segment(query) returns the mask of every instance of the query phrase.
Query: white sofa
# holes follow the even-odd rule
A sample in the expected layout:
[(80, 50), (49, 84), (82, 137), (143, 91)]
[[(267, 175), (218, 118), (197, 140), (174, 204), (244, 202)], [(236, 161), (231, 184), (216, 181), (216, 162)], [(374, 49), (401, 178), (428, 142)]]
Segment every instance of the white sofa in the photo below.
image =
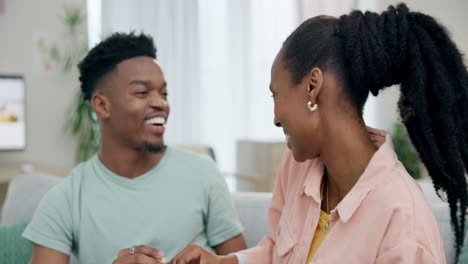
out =
[[(27, 220), (31, 218), (42, 197), (48, 190), (61, 181), (63, 177), (54, 176), (41, 173), (30, 173), (17, 176), (10, 182), (4, 204), (0, 214), (0, 226), (10, 225), (18, 222), (22, 220)], [(248, 246), (253, 246), (268, 232), (267, 221), (267, 211), (271, 198), (271, 193), (249, 192), (232, 193), (233, 200), (246, 231), (244, 235)]]
[[(60, 182), (62, 178), (45, 174), (33, 173), (16, 176), (9, 186), (5, 202), (1, 212), (0, 225), (9, 225), (25, 219), (30, 219), (34, 212), (41, 198), (51, 187)], [(244, 235), (249, 247), (253, 246), (264, 236), (268, 233), (267, 220), (267, 211), (271, 198), (271, 193), (258, 193), (238, 192), (232, 194), (234, 203), (245, 229)], [(448, 264), (454, 264), (453, 234), (450, 225), (450, 219), (448, 206), (437, 197), (430, 181), (424, 180), (419, 182), (431, 207), (438, 222), (445, 244), (446, 255)]]

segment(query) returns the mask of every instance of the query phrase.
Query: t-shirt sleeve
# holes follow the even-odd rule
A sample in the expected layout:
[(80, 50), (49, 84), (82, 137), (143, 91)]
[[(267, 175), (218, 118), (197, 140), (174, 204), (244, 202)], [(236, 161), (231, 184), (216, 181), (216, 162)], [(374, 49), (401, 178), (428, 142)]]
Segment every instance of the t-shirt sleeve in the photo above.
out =
[(36, 244), (55, 250), (59, 251), (65, 254), (70, 255), (72, 248), (72, 228), (71, 199), (70, 199), (72, 191), (70, 178), (65, 180), (51, 189), (42, 199), (31, 221), (23, 233), (23, 237)]
[(206, 217), (206, 232), (209, 245), (213, 247), (222, 243), (242, 233), (243, 229), (236, 211), (224, 178), (219, 171), (213, 164), (213, 169), (210, 170), (212, 175), (206, 178), (213, 182), (210, 183), (208, 193), (208, 209)]

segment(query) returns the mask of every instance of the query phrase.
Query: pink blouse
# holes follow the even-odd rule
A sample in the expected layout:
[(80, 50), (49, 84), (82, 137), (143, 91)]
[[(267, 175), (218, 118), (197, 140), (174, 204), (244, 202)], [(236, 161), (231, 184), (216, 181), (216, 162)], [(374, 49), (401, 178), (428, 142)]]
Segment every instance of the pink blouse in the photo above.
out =
[[(331, 213), (332, 225), (330, 232), (317, 251), (311, 263), (346, 263), (350, 264), (379, 263), (404, 264), (413, 263), (436, 264), (445, 263), (443, 244), (436, 221), (418, 185), (409, 175), (402, 164), (397, 159), (390, 136), (386, 132), (369, 128), (369, 134), (373, 142), (379, 148), (356, 184)], [(247, 257), (249, 264), (266, 263), (305, 263), (310, 246), (320, 216), (320, 186), (323, 176), (324, 166), (319, 158), (299, 163), (293, 159), (292, 154), (288, 149), (280, 168), (269, 212), (269, 228), (271, 235), (267, 236), (255, 247), (238, 252)]]

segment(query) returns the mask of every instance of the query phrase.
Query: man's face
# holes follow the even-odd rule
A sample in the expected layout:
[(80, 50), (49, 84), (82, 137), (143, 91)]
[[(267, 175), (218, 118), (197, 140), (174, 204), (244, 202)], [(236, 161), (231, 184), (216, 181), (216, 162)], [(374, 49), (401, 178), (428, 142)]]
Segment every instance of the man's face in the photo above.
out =
[(156, 152), (162, 150), (164, 146), (163, 136), (164, 134), (166, 121), (168, 117), (170, 109), (167, 99), (167, 91), (166, 82), (162, 71), (159, 65), (153, 58), (141, 56), (128, 59), (118, 64), (114, 70), (104, 77), (101, 83), (102, 87), (97, 92), (108, 98), (109, 108), (109, 116), (104, 121), (105, 125), (108, 125), (112, 140), (117, 140), (117, 143), (133, 149), (146, 150), (152, 152)]

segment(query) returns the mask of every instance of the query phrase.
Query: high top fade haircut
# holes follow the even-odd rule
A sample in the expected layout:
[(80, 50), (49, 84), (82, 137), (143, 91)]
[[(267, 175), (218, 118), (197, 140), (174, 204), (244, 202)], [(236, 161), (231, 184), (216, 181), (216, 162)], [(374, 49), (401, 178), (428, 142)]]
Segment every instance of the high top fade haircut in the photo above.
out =
[(123, 61), (134, 57), (145, 56), (156, 59), (156, 49), (152, 37), (142, 33), (137, 35), (133, 32), (128, 33), (114, 33), (91, 49), (84, 59), (78, 64), (80, 75), (79, 79), (81, 83), (81, 89), (84, 100), (90, 100), (95, 90), (97, 84), (102, 77), (114, 69), (116, 65)]
[(354, 11), (339, 18), (322, 16), (311, 18), (299, 26), (285, 41), (282, 48), (282, 60), (286, 68), (292, 75), (293, 80), (297, 85), (314, 66), (334, 72), (344, 89), (349, 101), (360, 115), (369, 94), (377, 95), (381, 89), (400, 83), (401, 94), (398, 104), (400, 115), (412, 141), (429, 172), (434, 186), (439, 196), (446, 197), (449, 203), (452, 227), (455, 234), (455, 243), (457, 259), (463, 245), (468, 204), (467, 173), (468, 164), (468, 73), (461, 54), (444, 27), (439, 24), (433, 17), (417, 12), (410, 12), (406, 4), (400, 4), (396, 7), (392, 6), (382, 13)]

